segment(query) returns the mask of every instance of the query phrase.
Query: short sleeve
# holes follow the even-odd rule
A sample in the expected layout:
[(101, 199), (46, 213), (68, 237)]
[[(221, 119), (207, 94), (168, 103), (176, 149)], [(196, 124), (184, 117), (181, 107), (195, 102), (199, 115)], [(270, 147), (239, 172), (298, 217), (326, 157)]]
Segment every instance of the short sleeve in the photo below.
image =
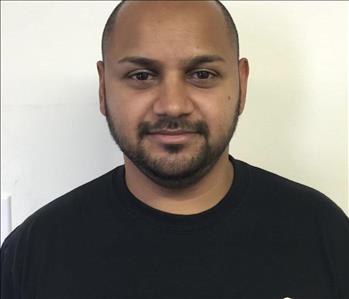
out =
[(321, 220), (320, 218), (323, 234), (323, 240), (325, 249), (328, 257), (331, 270), (334, 278), (334, 282), (339, 299), (345, 299), (349, 298), (349, 225), (349, 219), (342, 210), (331, 201), (327, 204), (322, 206), (321, 213)]
[(15, 258), (17, 238), (18, 231), (15, 230), (6, 238), (1, 248), (1, 280), (0, 291), (2, 299), (20, 299), (20, 292), (15, 275)]

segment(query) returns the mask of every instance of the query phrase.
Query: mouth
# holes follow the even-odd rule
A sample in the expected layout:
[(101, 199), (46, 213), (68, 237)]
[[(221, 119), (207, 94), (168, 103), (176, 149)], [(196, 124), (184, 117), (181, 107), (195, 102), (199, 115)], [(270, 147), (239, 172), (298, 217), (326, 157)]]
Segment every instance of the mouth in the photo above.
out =
[(193, 131), (179, 130), (160, 130), (158, 131), (153, 131), (148, 134), (149, 137), (155, 141), (162, 143), (173, 144), (180, 144), (188, 142), (194, 137), (199, 134)]

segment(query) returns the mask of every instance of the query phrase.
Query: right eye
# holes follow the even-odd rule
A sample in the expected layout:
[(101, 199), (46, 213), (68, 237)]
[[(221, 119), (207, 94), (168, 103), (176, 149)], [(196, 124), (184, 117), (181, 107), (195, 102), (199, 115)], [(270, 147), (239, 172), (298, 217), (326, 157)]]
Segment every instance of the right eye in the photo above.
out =
[(154, 75), (151, 73), (143, 71), (139, 71), (137, 72), (132, 73), (127, 76), (131, 79), (138, 81), (148, 81), (154, 79), (155, 75)]

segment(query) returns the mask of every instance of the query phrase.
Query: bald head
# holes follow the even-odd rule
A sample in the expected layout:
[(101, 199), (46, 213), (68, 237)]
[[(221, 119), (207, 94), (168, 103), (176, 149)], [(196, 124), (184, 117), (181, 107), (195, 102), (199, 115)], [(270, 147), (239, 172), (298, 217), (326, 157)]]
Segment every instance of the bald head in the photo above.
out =
[[(214, 9), (218, 8), (221, 14), (222, 19), (224, 19), (225, 27), (226, 28), (222, 29), (227, 31), (227, 39), (230, 39), (233, 47), (233, 55), (239, 60), (239, 44), (238, 33), (234, 22), (229, 12), (220, 1), (216, 0), (212, 1), (208, 1), (216, 4), (213, 6), (210, 2), (210, 6)], [(122, 0), (115, 8), (109, 17), (104, 28), (102, 38), (102, 54), (103, 60), (105, 60), (107, 48), (113, 32), (114, 32), (115, 28), (114, 28), (117, 23), (117, 18), (122, 8), (128, 2), (133, 5), (137, 5), (137, 2), (140, 4), (149, 6), (150, 5), (149, 1), (136, 1), (132, 1)], [(178, 1), (182, 5), (187, 5), (183, 1), (173, 0), (175, 1), (168, 1), (162, 4), (168, 4), (171, 2), (174, 4)], [(202, 1), (189, 1), (192, 2), (196, 2), (196, 4), (203, 5)], [(161, 4), (161, 1), (156, 1), (158, 5)], [(207, 7), (208, 2), (204, 1)], [(210, 22), (209, 18), (206, 22)], [(154, 11), (151, 12), (154, 13)]]

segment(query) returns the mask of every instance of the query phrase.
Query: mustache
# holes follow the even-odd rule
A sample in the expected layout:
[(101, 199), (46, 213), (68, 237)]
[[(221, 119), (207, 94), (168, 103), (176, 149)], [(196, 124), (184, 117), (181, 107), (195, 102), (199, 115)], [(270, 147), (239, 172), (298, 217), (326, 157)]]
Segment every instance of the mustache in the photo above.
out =
[(179, 130), (188, 131), (199, 134), (203, 135), (207, 137), (209, 132), (208, 125), (203, 121), (197, 121), (193, 122), (183, 118), (164, 117), (153, 123), (147, 122), (143, 122), (139, 124), (138, 129), (138, 133), (140, 138), (142, 138), (146, 135), (157, 131), (164, 130)]

